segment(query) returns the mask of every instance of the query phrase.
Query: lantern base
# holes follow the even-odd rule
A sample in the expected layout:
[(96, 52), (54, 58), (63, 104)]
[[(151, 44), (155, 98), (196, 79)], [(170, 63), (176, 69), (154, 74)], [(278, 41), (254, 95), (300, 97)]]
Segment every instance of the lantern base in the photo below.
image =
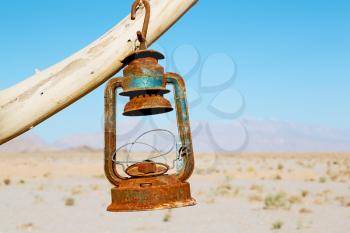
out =
[(132, 178), (122, 181), (118, 187), (114, 187), (111, 191), (112, 197), (112, 203), (107, 209), (108, 211), (115, 212), (123, 212), (138, 211), (155, 210), (177, 208), (181, 207), (192, 206), (196, 204), (196, 202), (191, 196), (189, 183), (185, 182), (182, 182), (175, 176), (162, 175), (162, 176), (142, 178)]

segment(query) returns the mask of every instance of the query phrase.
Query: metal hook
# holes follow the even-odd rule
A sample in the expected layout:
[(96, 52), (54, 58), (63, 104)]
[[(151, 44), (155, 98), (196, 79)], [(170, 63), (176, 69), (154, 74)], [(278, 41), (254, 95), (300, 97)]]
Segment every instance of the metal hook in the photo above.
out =
[(144, 21), (142, 31), (137, 31), (137, 36), (140, 43), (140, 49), (145, 50), (143, 49), (147, 49), (146, 40), (147, 34), (150, 18), (151, 10), (150, 5), (148, 0), (136, 0), (135, 1), (132, 6), (131, 15), (131, 19), (135, 21), (137, 8), (138, 7), (141, 1), (142, 1), (143, 4), (145, 8), (146, 12)]

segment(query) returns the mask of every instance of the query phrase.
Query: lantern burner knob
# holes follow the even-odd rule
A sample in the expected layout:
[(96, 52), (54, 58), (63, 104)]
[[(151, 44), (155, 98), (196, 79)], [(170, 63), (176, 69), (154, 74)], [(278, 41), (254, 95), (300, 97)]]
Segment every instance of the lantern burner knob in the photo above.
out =
[(164, 174), (169, 170), (169, 166), (165, 164), (161, 163), (156, 163), (152, 161), (148, 160), (142, 162), (134, 164), (130, 166), (125, 170), (126, 174), (130, 176), (131, 177), (140, 177), (159, 176)]

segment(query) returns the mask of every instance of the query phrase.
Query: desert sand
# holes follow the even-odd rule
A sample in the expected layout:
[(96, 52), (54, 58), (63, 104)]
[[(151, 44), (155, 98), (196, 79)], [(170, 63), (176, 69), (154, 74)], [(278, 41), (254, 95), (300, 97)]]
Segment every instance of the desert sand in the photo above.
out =
[(0, 154), (0, 233), (24, 232), (61, 233), (107, 233), (150, 232), (235, 233), (294, 232), (317, 233), (350, 233), (350, 154), (342, 153), (277, 153), (273, 154), (265, 153), (222, 154), (204, 153), (196, 154), (197, 164), (196, 171), (190, 180), (193, 196), (199, 203), (194, 207), (157, 211), (125, 213), (110, 213), (105, 210), (110, 201), (110, 185), (104, 177), (103, 170), (103, 152), (66, 151), (16, 154), (4, 153)]

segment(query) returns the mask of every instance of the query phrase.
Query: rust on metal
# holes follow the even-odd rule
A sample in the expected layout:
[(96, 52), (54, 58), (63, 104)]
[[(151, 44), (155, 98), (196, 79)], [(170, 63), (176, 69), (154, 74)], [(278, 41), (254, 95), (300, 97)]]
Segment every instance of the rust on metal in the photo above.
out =
[(105, 160), (104, 164), (104, 168), (105, 174), (110, 183), (114, 185), (114, 186), (118, 186), (121, 180), (126, 179), (120, 175), (116, 169), (116, 167), (112, 159), (112, 155), (116, 149), (116, 97), (115, 93), (117, 89), (121, 87), (122, 78), (116, 78), (109, 81), (105, 89), (105, 110), (104, 117), (105, 127), (104, 132), (105, 130), (104, 137), (105, 144), (104, 153), (105, 155), (104, 160)]
[(178, 131), (182, 145), (183, 145), (182, 151), (182, 155), (185, 161), (184, 163), (184, 167), (179, 174), (179, 180), (186, 181), (192, 174), (194, 169), (195, 163), (192, 142), (191, 130), (190, 126), (188, 106), (187, 100), (185, 83), (183, 78), (179, 75), (175, 73), (167, 73), (164, 75), (167, 79), (167, 83), (172, 84), (174, 88), (174, 97), (176, 104), (176, 110)]
[(153, 94), (151, 95), (146, 94), (144, 95), (140, 95), (131, 99), (125, 106), (124, 110), (123, 115), (128, 116), (139, 116), (154, 115), (169, 112), (173, 110), (173, 109), (170, 102), (160, 95)]
[(128, 65), (123, 71), (124, 77), (121, 85), (123, 92), (119, 95), (130, 97), (130, 101), (125, 106), (123, 115), (128, 116), (142, 116), (159, 114), (169, 112), (173, 110), (169, 101), (162, 96), (170, 91), (166, 89), (166, 79), (164, 76), (164, 68), (158, 64), (158, 60), (165, 57), (160, 53), (155, 51), (139, 51), (129, 55), (123, 62)]
[(166, 88), (167, 81), (164, 75), (164, 68), (157, 61), (165, 57), (160, 53), (155, 51), (147, 50), (134, 52), (122, 61), (128, 66), (123, 70), (124, 80), (123, 78), (122, 86), (123, 92), (119, 95), (126, 96), (134, 96), (140, 94), (146, 94), (148, 90), (148, 92), (155, 92), (159, 94), (165, 94), (170, 92)]
[(147, 49), (146, 40), (148, 29), (150, 18), (151, 10), (150, 5), (148, 0), (136, 0), (132, 6), (131, 13), (131, 19), (134, 20), (136, 19), (136, 14), (137, 8), (140, 4), (142, 2), (145, 8), (146, 14), (145, 12), (145, 17), (143, 25), (142, 31), (137, 31), (137, 36), (140, 43), (140, 49), (143, 50)]
[(112, 196), (112, 202), (107, 209), (108, 211), (115, 212), (131, 211), (150, 210), (155, 210), (173, 208), (177, 208), (187, 206), (191, 206), (197, 204), (190, 194), (190, 187), (189, 183), (180, 181), (176, 176), (169, 175), (162, 175), (164, 176), (149, 177), (125, 180), (121, 182), (118, 187), (112, 188), (111, 192)]
[(130, 166), (125, 170), (126, 174), (130, 176), (131, 177), (142, 177), (157, 176), (165, 174), (169, 169), (169, 166), (166, 164), (160, 163), (156, 163), (152, 161), (146, 161), (138, 163), (137, 163)]

